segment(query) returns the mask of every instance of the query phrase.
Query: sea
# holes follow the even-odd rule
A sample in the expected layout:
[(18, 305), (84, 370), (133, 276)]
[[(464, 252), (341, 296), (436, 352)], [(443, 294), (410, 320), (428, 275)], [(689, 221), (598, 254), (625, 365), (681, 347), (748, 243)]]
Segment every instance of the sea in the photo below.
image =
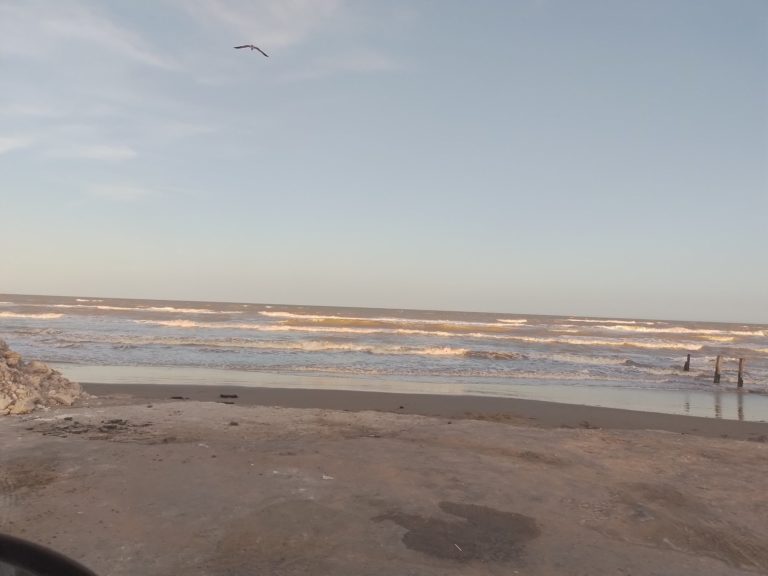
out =
[[(498, 313), (284, 305), (276, 304), (207, 302), (0, 294), (0, 337), (27, 359), (40, 359), (80, 382), (270, 386), (515, 397), (747, 420), (768, 420), (768, 325)], [(738, 359), (743, 359), (744, 388), (737, 388)], [(712, 382), (716, 357), (720, 356), (721, 383)], [(690, 371), (682, 370), (689, 353)]]

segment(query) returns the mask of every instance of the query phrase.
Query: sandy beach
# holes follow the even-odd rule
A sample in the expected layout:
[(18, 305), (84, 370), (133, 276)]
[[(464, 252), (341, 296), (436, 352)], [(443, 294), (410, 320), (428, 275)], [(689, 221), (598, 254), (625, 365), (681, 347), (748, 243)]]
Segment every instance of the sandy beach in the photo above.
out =
[(77, 559), (101, 575), (370, 574), (743, 574), (768, 572), (768, 510), (763, 493), (768, 469), (768, 424), (643, 413), (522, 400), (294, 390), (180, 387), (88, 387), (96, 396), (74, 407), (0, 419), (0, 531), (40, 542)]

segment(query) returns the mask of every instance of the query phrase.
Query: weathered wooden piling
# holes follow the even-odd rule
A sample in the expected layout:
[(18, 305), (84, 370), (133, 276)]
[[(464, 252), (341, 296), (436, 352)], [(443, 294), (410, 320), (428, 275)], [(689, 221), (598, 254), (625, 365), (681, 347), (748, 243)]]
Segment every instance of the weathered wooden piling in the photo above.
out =
[(716, 360), (714, 375), (714, 380), (712, 381), (716, 384), (719, 384), (721, 379), (720, 368), (721, 355), (717, 355)]
[(691, 354), (687, 354), (687, 359), (683, 367), (683, 371), (687, 371), (686, 372), (690, 371)]
[(738, 374), (737, 387), (742, 388), (744, 383), (743, 378), (743, 372), (744, 358), (739, 358)]

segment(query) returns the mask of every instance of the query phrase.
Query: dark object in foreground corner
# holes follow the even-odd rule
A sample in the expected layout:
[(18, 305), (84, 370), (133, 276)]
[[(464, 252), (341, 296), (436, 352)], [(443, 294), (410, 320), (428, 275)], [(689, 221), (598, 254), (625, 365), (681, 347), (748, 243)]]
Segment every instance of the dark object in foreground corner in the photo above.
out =
[(220, 398), (238, 398), (238, 395), (236, 394), (219, 394)]
[(58, 553), (39, 545), (11, 536), (0, 534), (0, 576), (97, 576), (93, 572), (72, 560)]

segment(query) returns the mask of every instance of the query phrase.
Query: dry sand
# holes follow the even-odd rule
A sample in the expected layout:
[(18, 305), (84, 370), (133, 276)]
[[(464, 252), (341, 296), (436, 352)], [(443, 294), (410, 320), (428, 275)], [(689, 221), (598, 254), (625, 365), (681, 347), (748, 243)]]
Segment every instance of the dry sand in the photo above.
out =
[[(75, 558), (103, 576), (240, 575), (453, 575), (746, 574), (768, 572), (768, 425), (673, 416), (660, 420), (655, 416), (526, 402), (482, 406), (469, 398), (457, 405), (438, 405), (426, 398), (397, 397), (314, 396), (314, 404), (338, 409), (258, 406), (310, 402), (306, 394), (279, 394), (281, 402), (265, 397), (246, 402), (239, 391), (207, 390), (217, 401), (141, 399), (125, 394), (93, 399), (83, 406), (0, 419), (0, 531), (40, 542)], [(173, 387), (175, 394), (190, 398), (201, 391)], [(221, 392), (239, 394), (237, 399), (216, 398)], [(648, 427), (675, 431), (641, 430), (643, 417)], [(376, 407), (394, 412), (356, 411)], [(441, 414), (427, 416), (405, 411)]]

